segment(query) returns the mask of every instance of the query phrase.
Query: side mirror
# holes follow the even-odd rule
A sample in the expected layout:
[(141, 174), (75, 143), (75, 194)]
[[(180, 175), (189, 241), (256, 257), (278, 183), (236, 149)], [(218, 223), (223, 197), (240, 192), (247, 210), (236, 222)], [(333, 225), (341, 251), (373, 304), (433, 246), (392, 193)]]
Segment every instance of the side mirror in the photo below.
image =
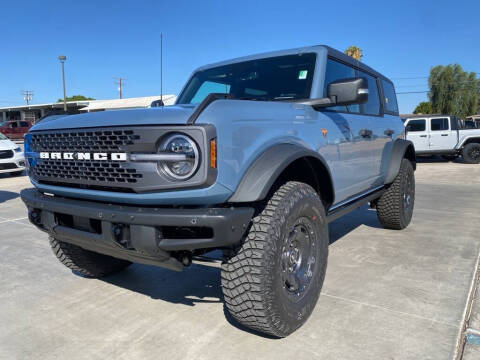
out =
[(343, 106), (355, 104), (362, 104), (367, 102), (369, 93), (367, 81), (363, 78), (348, 78), (334, 81), (328, 85), (326, 98), (312, 99), (304, 101), (300, 101), (300, 103), (313, 106), (315, 108), (319, 108), (339, 105)]
[(337, 105), (343, 105), (362, 104), (367, 102), (369, 93), (367, 81), (363, 78), (350, 78), (348, 79), (343, 79), (335, 81), (329, 84), (327, 90), (327, 96)]

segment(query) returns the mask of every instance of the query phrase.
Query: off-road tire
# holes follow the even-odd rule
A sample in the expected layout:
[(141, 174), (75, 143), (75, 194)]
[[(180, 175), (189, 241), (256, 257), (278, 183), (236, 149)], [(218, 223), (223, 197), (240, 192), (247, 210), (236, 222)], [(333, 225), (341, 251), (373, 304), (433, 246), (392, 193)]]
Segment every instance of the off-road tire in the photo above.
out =
[(61, 263), (73, 271), (85, 277), (94, 278), (98, 278), (116, 273), (131, 265), (131, 262), (101, 254), (89, 251), (75, 245), (60, 241), (50, 236), (50, 244), (53, 251), (56, 256)]
[[(328, 255), (328, 230), (324, 206), (318, 194), (308, 184), (297, 182), (288, 182), (279, 188), (271, 197), (261, 212), (253, 218), (251, 227), (245, 240), (232, 256), (223, 261), (221, 275), (225, 305), (232, 317), (244, 326), (262, 333), (277, 337), (285, 337), (303, 325), (312, 312), (318, 299), (325, 275)], [(297, 242), (297, 238), (306, 239), (315, 246), (310, 246), (308, 255), (303, 255), (305, 250), (300, 250), (302, 261), (297, 269), (302, 269), (305, 263), (308, 269), (299, 279), (309, 284), (296, 287), (302, 289), (297, 292), (295, 285), (291, 286), (284, 278), (290, 274), (289, 262), (291, 254), (303, 240)], [(310, 231), (298, 230), (298, 224), (305, 225)], [(296, 245), (292, 246), (292, 237)]]
[(480, 144), (478, 143), (472, 143), (465, 145), (465, 146), (462, 151), (462, 157), (465, 162), (471, 164), (476, 164), (480, 163)]
[[(402, 159), (400, 169), (393, 183), (389, 185), (385, 192), (381, 195), (376, 204), (377, 215), (379, 220), (383, 227), (389, 229), (402, 230), (408, 226), (412, 218), (415, 198), (415, 183), (414, 170), (411, 162), (407, 159)], [(408, 195), (408, 207), (406, 204), (406, 198)]]

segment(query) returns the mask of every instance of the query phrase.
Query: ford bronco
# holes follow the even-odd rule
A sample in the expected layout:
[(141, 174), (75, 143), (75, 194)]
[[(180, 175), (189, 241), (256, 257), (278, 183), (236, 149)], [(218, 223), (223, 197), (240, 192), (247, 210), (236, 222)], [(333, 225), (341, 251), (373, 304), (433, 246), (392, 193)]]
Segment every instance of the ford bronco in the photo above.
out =
[(389, 79), (367, 66), (327, 46), (314, 46), (245, 57), (205, 66), (194, 71), (173, 106), (72, 115), (67, 118), (46, 119), (32, 128), (26, 137), (25, 148), (29, 175), (35, 188), (23, 190), (21, 196), (28, 208), (30, 222), (49, 234), (52, 251), (65, 266), (87, 277), (100, 277), (115, 273), (136, 262), (180, 270), (202, 255), (215, 249), (222, 251), (221, 282), (226, 307), (235, 320), (249, 328), (277, 337), (287, 336), (301, 326), (312, 312), (319, 296), (326, 272), (329, 240), (328, 223), (366, 203), (376, 209), (380, 223), (388, 229), (403, 229), (410, 223), (414, 206), (416, 161), (413, 143), (405, 139), (403, 124), (399, 117), (394, 86)]

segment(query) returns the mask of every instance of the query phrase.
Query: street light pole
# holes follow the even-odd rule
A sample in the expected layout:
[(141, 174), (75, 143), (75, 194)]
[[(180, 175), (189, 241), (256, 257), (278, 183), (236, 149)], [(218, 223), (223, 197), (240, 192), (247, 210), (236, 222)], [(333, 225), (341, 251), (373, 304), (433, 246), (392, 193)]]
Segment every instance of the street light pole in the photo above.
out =
[(60, 60), (62, 68), (62, 72), (63, 88), (64, 109), (64, 112), (67, 112), (66, 97), (65, 77), (64, 67), (64, 63), (66, 60), (66, 56), (62, 56), (64, 55), (58, 57), (59, 61)]

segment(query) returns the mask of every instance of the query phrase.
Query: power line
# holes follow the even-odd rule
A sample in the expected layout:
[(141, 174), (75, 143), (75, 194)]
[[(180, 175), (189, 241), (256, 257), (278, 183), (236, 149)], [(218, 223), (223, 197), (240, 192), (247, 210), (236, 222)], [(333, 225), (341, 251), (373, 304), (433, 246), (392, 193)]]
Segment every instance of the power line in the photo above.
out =
[(126, 80), (125, 78), (119, 77), (115, 77), (113, 78), (117, 80), (114, 83), (118, 85), (119, 97), (121, 100), (122, 98), (122, 88), (124, 84), (125, 86), (124, 80)]
[[(430, 77), (428, 76), (417, 76), (415, 77), (394, 77), (389, 79), (394, 80), (404, 80), (421, 79), (427, 79)], [(480, 72), (472, 72), (475, 73), (476, 75), (480, 75)]]

